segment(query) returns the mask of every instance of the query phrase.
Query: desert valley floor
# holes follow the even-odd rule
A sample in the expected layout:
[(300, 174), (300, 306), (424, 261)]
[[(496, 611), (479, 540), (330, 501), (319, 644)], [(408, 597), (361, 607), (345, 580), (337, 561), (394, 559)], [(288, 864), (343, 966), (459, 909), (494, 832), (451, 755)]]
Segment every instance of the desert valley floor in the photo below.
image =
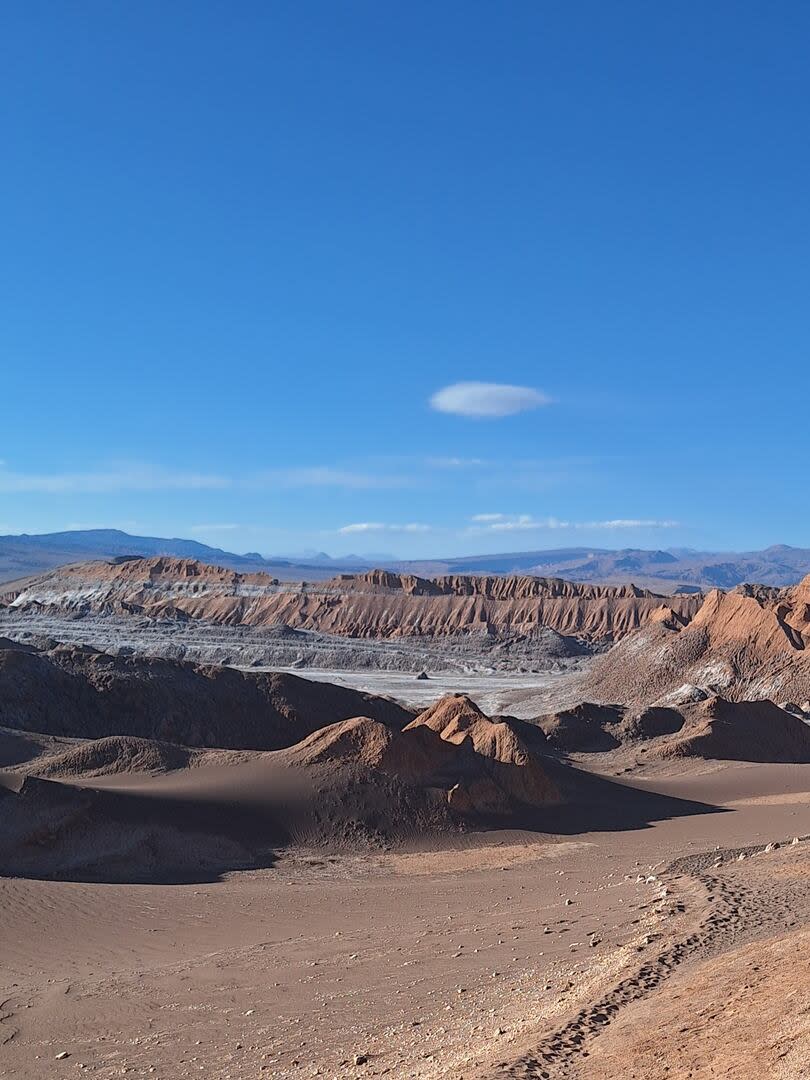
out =
[(737, 766), (655, 780), (655, 790), (711, 805), (714, 811), (611, 831), (551, 837), (514, 832), (463, 838), (450, 847), (361, 856), (302, 850), (282, 858), (270, 869), (226, 874), (219, 882), (137, 885), (9, 879), (2, 881), (2, 1073), (8, 1077), (131, 1076), (193, 1077), (414, 1076), (617, 1077), (806, 1076), (810, 1065), (810, 842), (790, 843), (810, 833), (810, 766)]
[[(530, 623), (532, 584), (500, 585), (458, 604), (463, 582), (440, 592), (387, 580), (342, 583), (320, 597), (265, 594), (289, 619), (266, 634), (275, 666), (258, 654), (264, 617), (251, 587), (199, 569), (129, 565), (82, 569), (80, 591), (63, 577), (9, 590), (0, 614), (0, 818), (0, 1077), (306, 1078), (545, 1078), (551, 1080), (682, 1080), (810, 1077), (810, 710), (805, 653), (810, 580), (793, 589), (662, 600), (648, 594), (545, 585), (542, 633)], [(432, 635), (400, 642), (380, 624), (392, 607), (416, 624), (430, 614)], [(167, 656), (174, 631), (180, 641), (228, 643), (227, 667), (197, 653)], [(379, 640), (401, 659), (392, 671), (368, 661), (368, 642)], [(345, 638), (353, 663), (319, 668), (299, 655), (332, 656)], [(373, 631), (355, 637), (342, 618), (374, 620)], [(487, 632), (472, 639), (464, 620), (481, 621)], [(420, 671), (446, 647), (447, 663)], [(126, 648), (114, 648), (119, 628), (127, 626)]]

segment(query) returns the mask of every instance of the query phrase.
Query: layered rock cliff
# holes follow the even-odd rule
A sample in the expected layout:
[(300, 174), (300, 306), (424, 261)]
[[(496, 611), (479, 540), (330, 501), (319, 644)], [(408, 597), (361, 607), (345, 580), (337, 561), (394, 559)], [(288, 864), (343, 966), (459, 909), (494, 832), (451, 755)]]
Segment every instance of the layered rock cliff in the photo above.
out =
[(128, 560), (116, 563), (97, 562), (56, 569), (0, 595), (0, 602), (17, 611), (133, 615), (162, 619), (199, 619), (226, 625), (268, 627), (281, 624), (298, 629), (356, 638), (387, 639), (418, 636), (434, 638), (475, 633), (496, 635), (536, 633), (546, 628), (593, 643), (610, 643), (651, 622), (685, 624), (700, 609), (701, 596), (662, 597), (630, 585), (613, 587), (576, 584), (552, 578), (447, 576), (433, 580), (376, 570), (360, 575), (342, 575), (326, 582), (289, 584), (263, 574), (244, 574), (183, 559), (155, 558)]

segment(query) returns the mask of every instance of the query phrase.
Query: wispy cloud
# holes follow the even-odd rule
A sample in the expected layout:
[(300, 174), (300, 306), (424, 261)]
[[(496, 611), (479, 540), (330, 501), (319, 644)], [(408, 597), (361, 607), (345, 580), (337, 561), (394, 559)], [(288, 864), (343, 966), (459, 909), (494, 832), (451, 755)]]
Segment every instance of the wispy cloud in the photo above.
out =
[(345, 535), (377, 532), (398, 533), (427, 533), (433, 531), (433, 527), (429, 525), (418, 523), (397, 524), (374, 522), (353, 523), (342, 527), (337, 532)]
[(474, 418), (500, 418), (551, 404), (551, 398), (535, 388), (514, 385), (482, 382), (459, 382), (442, 388), (431, 396), (429, 404), (436, 411)]
[(329, 487), (358, 490), (387, 489), (410, 486), (413, 482), (410, 477), (399, 475), (380, 474), (356, 471), (330, 466), (306, 466), (265, 470), (252, 475), (247, 481), (248, 485), (264, 487), (275, 485), (286, 488)]
[(474, 468), (483, 466), (487, 464), (486, 460), (479, 458), (468, 458), (451, 456), (445, 457), (429, 457), (425, 459), (425, 464), (432, 468), (443, 469)]
[(551, 517), (539, 519), (527, 514), (512, 515), (494, 514), (486, 514), (484, 515), (476, 515), (472, 520), (478, 523), (472, 531), (501, 533), (544, 530), (552, 530), (570, 528), (570, 523)]
[(186, 491), (236, 488), (259, 489), (281, 488), (286, 489), (327, 487), (357, 490), (393, 489), (411, 486), (414, 482), (410, 476), (360, 471), (330, 466), (308, 466), (270, 469), (241, 474), (237, 476), (194, 471), (140, 463), (114, 463), (105, 467), (83, 471), (22, 472), (0, 466), (0, 494), (43, 494), (48, 495), (109, 494), (169, 490)]
[(679, 522), (667, 519), (614, 519), (580, 522), (563, 520), (555, 517), (537, 518), (530, 514), (511, 515), (499, 513), (474, 514), (470, 520), (474, 523), (468, 531), (475, 532), (489, 532), (500, 533), (549, 530), (615, 530), (665, 529), (678, 527)]
[(76, 472), (26, 473), (0, 468), (0, 493), (7, 494), (39, 493), (44, 494), (114, 494), (120, 492), (170, 490), (197, 490), (225, 488), (232, 483), (226, 476), (138, 464), (113, 465), (103, 470)]
[(576, 528), (589, 529), (622, 530), (627, 529), (666, 529), (679, 527), (681, 523), (675, 520), (663, 519), (612, 519), (608, 520), (577, 523)]

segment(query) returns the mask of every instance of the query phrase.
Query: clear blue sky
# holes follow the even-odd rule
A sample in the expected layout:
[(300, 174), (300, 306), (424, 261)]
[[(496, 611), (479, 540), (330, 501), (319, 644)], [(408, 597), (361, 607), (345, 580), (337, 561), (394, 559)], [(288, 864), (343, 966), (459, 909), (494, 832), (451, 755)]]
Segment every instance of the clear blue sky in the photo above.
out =
[[(4, 4), (0, 68), (2, 147), (0, 532), (116, 525), (140, 533), (188, 535), (235, 550), (446, 554), (572, 545), (749, 548), (776, 542), (810, 545), (807, 409), (810, 392), (810, 138), (810, 5), (802, 2), (421, 2), (25, 2)], [(519, 390), (452, 388), (468, 382), (506, 384)]]

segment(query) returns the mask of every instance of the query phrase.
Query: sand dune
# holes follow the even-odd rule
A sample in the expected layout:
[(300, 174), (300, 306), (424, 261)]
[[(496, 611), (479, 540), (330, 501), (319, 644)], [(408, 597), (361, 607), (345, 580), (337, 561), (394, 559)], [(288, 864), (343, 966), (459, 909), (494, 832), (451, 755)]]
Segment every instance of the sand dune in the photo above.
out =
[(441, 842), (470, 830), (505, 826), (572, 834), (587, 828), (628, 828), (658, 818), (709, 809), (644, 792), (584, 773), (547, 755), (542, 731), (520, 721), (488, 719), (467, 697), (445, 698), (399, 730), (366, 716), (325, 725), (292, 746), (277, 751), (199, 750), (138, 738), (114, 736), (60, 747), (6, 771), (0, 810), (0, 872), (14, 875), (104, 880), (182, 879), (198, 874), (206, 878), (234, 868), (271, 865), (279, 849), (304, 843), (328, 850), (376, 850), (405, 843)]

